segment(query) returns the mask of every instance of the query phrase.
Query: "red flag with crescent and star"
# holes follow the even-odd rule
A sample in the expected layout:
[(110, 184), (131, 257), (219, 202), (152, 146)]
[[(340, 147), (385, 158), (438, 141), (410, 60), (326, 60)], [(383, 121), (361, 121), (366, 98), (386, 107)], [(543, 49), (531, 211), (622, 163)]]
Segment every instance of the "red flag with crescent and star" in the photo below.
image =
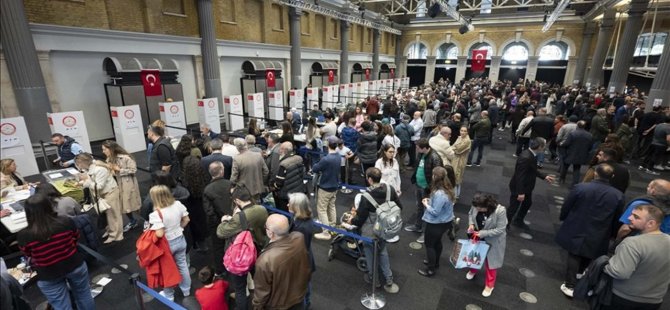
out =
[(365, 69), (365, 78), (366, 80), (370, 80), (370, 69)]
[(328, 73), (328, 83), (333, 83), (334, 81), (334, 72), (333, 70), (329, 70)]
[(486, 64), (487, 50), (473, 50), (472, 53), (472, 59), (471, 68), (473, 72), (478, 72), (485, 71)]
[(274, 70), (266, 70), (266, 81), (267, 87), (269, 87), (274, 88), (276, 84), (275, 82), (276, 82), (275, 74)]
[(141, 77), (143, 85), (145, 96), (157, 96), (162, 95), (162, 90), (160, 77), (159, 70), (141, 70)]
[(390, 77), (392, 80), (395, 76), (395, 72), (394, 68), (391, 68), (390, 71)]

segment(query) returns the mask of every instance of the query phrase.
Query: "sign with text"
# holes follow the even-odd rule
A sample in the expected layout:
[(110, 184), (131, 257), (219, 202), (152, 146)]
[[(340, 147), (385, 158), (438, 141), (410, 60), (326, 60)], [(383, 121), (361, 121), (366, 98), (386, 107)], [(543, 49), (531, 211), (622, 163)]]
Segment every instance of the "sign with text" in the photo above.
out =
[(117, 142), (128, 152), (132, 153), (145, 150), (146, 146), (144, 136), (145, 133), (142, 127), (142, 120), (139, 105), (132, 105), (130, 106), (114, 106), (110, 107), (112, 118), (113, 128)]
[(228, 129), (232, 131), (239, 130), (245, 128), (244, 119), (243, 113), (244, 113), (243, 107), (242, 96), (240, 95), (233, 95), (224, 97), (224, 104), (229, 111), (228, 116)]
[(39, 172), (26, 124), (24, 118), (20, 117), (5, 118), (0, 119), (0, 158), (7, 159), (12, 159), (16, 162), (17, 172), (24, 176), (28, 176), (38, 174)]
[(206, 124), (209, 126), (210, 130), (216, 133), (220, 133), (221, 131), (220, 119), (219, 117), (220, 113), (219, 109), (218, 98), (207, 98), (198, 100), (197, 104), (198, 108), (198, 114), (200, 127)]
[(161, 120), (165, 121), (166, 127), (166, 135), (174, 138), (178, 138), (186, 134), (186, 120), (185, 116), (184, 105), (182, 101), (176, 101), (172, 102), (159, 102), (159, 112)]
[(47, 113), (47, 116), (52, 133), (59, 133), (65, 136), (69, 136), (76, 140), (76, 141), (86, 153), (91, 153), (92, 151), (85, 121), (83, 111), (71, 111), (69, 112)]

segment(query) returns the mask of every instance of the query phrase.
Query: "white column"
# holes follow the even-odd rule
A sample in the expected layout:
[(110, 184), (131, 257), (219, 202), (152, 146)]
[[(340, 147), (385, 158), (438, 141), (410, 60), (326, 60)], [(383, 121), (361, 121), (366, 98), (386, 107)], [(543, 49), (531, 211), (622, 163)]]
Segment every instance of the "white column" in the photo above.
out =
[(457, 59), (457, 65), (455, 77), (455, 82), (459, 84), (461, 80), (465, 78), (467, 66), (467, 56), (458, 56)]
[(502, 57), (500, 56), (492, 56), (491, 59), (491, 63), (489, 73), (489, 79), (494, 82), (499, 80), (499, 75)]
[(579, 60), (579, 57), (571, 56), (573, 57), (569, 57), (568, 61), (565, 75), (563, 85), (568, 85), (577, 84), (581, 81), (577, 81), (577, 83), (573, 83), (573, 81), (578, 79), (575, 79), (577, 73), (576, 71)]
[(539, 60), (539, 56), (529, 56), (528, 58), (526, 72), (525, 79), (529, 80), (530, 81), (534, 81), (537, 73)]
[(434, 81), (435, 70), (436, 60), (436, 56), (427, 56), (426, 70), (425, 73), (425, 79), (424, 84), (428, 84)]

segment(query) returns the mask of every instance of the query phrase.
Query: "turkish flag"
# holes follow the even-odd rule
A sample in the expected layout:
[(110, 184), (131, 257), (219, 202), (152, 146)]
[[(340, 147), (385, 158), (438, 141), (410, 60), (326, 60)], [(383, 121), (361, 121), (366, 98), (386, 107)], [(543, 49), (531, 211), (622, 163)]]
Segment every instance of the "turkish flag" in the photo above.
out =
[(366, 80), (370, 80), (370, 69), (365, 69), (365, 78)]
[(333, 83), (334, 81), (334, 72), (333, 70), (329, 70), (328, 73), (328, 83)]
[(267, 70), (266, 73), (266, 81), (267, 87), (269, 87), (274, 88), (276, 84), (275, 74), (274, 70)]
[(145, 96), (157, 96), (162, 95), (162, 91), (161, 82), (159, 74), (159, 70), (141, 70), (141, 77)]
[(390, 71), (390, 77), (393, 79), (395, 76), (394, 68), (391, 68)]
[(473, 72), (478, 72), (485, 71), (486, 64), (487, 50), (473, 50), (472, 53), (472, 59), (471, 68)]

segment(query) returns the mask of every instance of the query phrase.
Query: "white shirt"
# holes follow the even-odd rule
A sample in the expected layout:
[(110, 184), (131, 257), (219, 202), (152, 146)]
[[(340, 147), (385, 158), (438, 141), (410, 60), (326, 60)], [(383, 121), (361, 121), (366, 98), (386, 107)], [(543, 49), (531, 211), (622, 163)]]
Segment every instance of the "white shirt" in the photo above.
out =
[[(172, 240), (177, 238), (183, 236), (183, 229), (181, 226), (181, 219), (189, 214), (185, 206), (180, 201), (175, 201), (173, 204), (160, 210), (161, 215), (159, 215), (158, 211), (153, 211), (149, 216), (149, 221), (152, 230), (158, 230), (164, 228), (165, 230), (165, 238), (168, 240)], [(162, 220), (160, 219), (162, 214)]]
[(346, 166), (346, 162), (347, 160), (346, 156), (351, 150), (347, 147), (343, 145), (341, 148), (339, 146), (337, 149), (338, 154), (341, 156), (341, 166)]
[(236, 147), (228, 143), (224, 143), (224, 144), (221, 150), (221, 154), (233, 157), (240, 154)]
[(401, 181), (398, 161), (394, 158), (392, 166), (384, 165), (383, 160), (381, 158), (376, 161), (375, 166), (377, 168), (381, 171), (382, 176), (381, 177), (381, 182), (392, 186), (395, 190), (399, 196), (401, 192), (400, 185), (401, 187)]
[(414, 119), (408, 124), (413, 127), (414, 131), (414, 135), (411, 137), (411, 141), (417, 141), (420, 139), (423, 127), (423, 121), (420, 117), (419, 119)]

